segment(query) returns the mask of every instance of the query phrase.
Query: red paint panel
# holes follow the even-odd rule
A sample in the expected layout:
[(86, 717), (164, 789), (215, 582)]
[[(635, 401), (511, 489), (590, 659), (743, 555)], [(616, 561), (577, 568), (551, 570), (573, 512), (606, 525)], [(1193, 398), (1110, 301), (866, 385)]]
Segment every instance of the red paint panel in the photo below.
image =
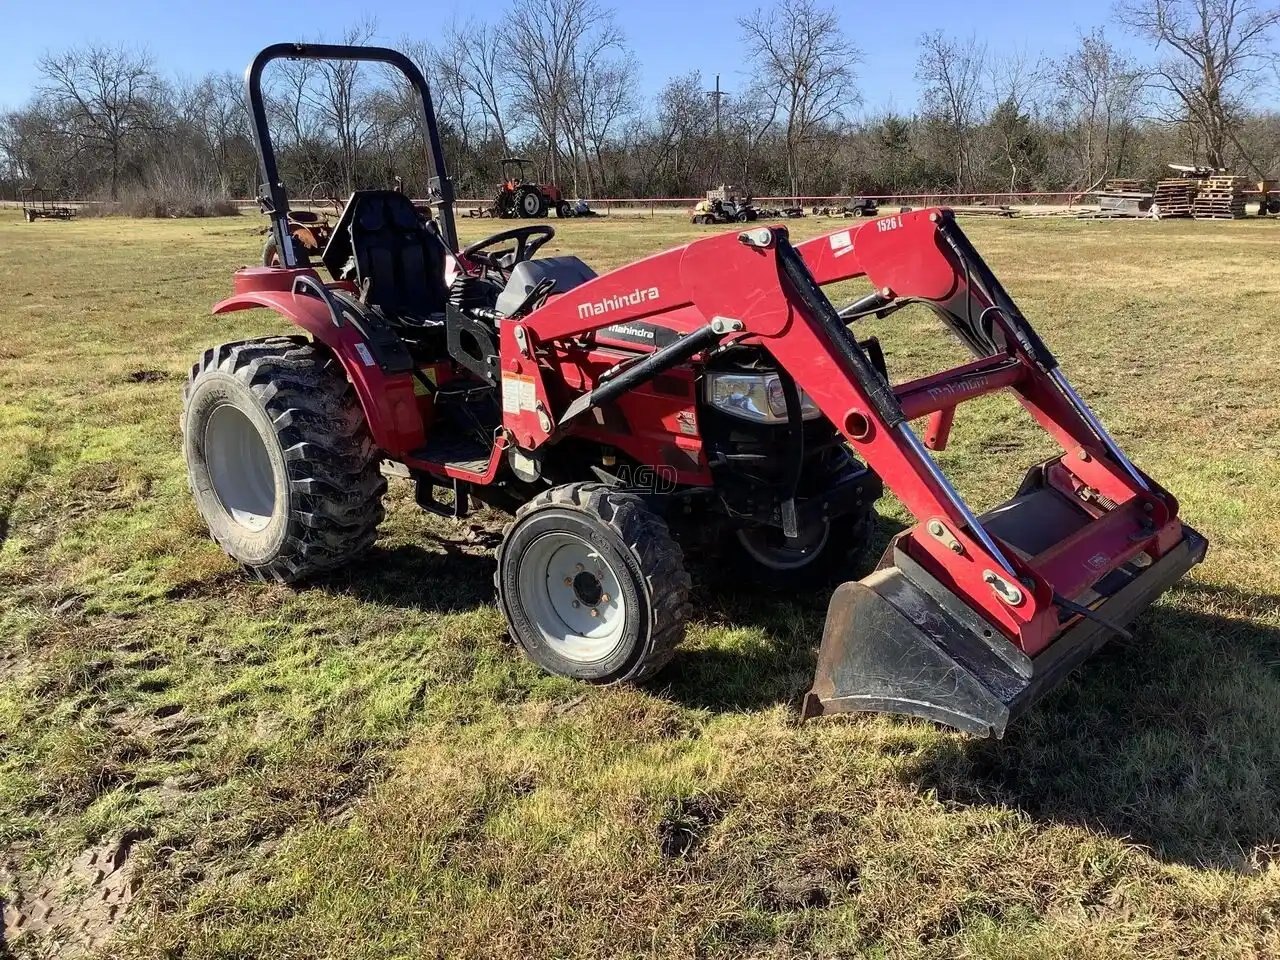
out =
[(326, 304), (313, 296), (297, 295), (278, 288), (254, 289), (259, 283), (270, 283), (272, 278), (261, 276), (266, 273), (288, 276), (296, 272), (270, 268), (247, 268), (236, 273), (238, 283), (241, 274), (250, 273), (244, 284), (250, 290), (214, 305), (213, 313), (220, 314), (255, 308), (271, 309), (289, 319), (333, 351), (357, 393), (375, 442), (390, 457), (400, 459), (425, 444), (424, 422), (415, 397), (412, 373), (386, 375), (376, 364), (365, 361), (356, 345), (364, 346), (363, 336), (351, 325), (334, 326)]

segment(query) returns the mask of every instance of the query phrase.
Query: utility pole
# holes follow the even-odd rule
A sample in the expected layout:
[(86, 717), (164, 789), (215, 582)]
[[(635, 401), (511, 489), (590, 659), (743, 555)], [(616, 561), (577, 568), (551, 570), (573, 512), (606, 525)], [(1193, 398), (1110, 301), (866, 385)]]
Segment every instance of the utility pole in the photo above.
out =
[(715, 87), (714, 91), (708, 91), (708, 95), (712, 100), (714, 108), (715, 128), (715, 174), (719, 181), (723, 184), (722, 159), (723, 146), (722, 141), (721, 112), (722, 100), (728, 96), (727, 92), (722, 91), (720, 85), (720, 77), (718, 73), (715, 77)]

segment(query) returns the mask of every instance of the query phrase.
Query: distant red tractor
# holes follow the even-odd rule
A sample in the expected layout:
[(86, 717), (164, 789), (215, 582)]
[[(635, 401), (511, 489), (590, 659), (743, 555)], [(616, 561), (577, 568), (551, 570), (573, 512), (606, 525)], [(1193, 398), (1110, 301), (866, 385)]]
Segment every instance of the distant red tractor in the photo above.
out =
[[(307, 209), (289, 211), (287, 223), (291, 243), (298, 262), (307, 265), (320, 256), (327, 245), (332, 234), (334, 220), (341, 216), (344, 204), (336, 195), (336, 188), (331, 182), (323, 181), (311, 187), (306, 204)], [(262, 253), (262, 264), (269, 267), (281, 265), (277, 238), (272, 230), (267, 236)], [(326, 207), (332, 207), (332, 215)]]
[(503, 178), (493, 205), (494, 216), (501, 218), (539, 218), (545, 216), (549, 210), (554, 209), (558, 217), (565, 218), (573, 215), (571, 206), (565, 199), (559, 186), (545, 183), (539, 184), (530, 180), (527, 171), (534, 165), (528, 158), (510, 157), (501, 161)]

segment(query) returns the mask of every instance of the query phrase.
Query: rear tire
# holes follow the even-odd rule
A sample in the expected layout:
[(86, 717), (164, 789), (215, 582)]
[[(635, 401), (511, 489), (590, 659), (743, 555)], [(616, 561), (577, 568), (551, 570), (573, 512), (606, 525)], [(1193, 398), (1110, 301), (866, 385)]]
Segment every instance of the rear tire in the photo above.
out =
[(193, 367), (185, 392), (182, 425), (189, 482), (198, 509), (212, 536), (232, 558), (261, 578), (290, 583), (341, 566), (372, 544), (384, 514), (382, 499), (387, 485), (379, 470), (380, 458), (367, 428), (361, 406), (338, 361), (327, 350), (301, 337), (272, 337), (212, 347)]
[(535, 187), (525, 186), (517, 190), (515, 200), (516, 209), (521, 217), (530, 219), (544, 216), (546, 209), (545, 199)]
[(684, 635), (691, 581), (683, 566), (683, 555), (662, 518), (647, 508), (641, 498), (600, 483), (574, 483), (550, 489), (521, 507), (498, 549), (495, 582), (500, 603), (514, 637), (529, 658), (551, 673), (601, 683), (645, 680), (667, 664)]
[[(262, 254), (262, 265), (269, 267), (281, 266), (274, 234), (269, 233), (264, 243)], [(290, 241), (294, 253), (295, 261), (298, 266), (310, 266), (310, 261), (307, 253), (291, 236)]]

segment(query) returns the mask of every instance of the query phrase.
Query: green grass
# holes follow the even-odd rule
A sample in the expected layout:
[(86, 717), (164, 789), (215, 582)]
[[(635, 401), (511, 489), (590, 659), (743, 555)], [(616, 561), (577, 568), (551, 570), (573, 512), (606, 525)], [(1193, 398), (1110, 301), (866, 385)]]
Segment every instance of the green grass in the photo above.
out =
[[(24, 223), (5, 213), (0, 241), (0, 827), (11, 893), (57, 873), (85, 849), (127, 835), (136, 890), (109, 949), (117, 957), (1263, 957), (1280, 953), (1280, 467), (1280, 288), (1274, 223), (966, 221), (966, 229), (1133, 457), (1179, 496), (1185, 517), (1211, 538), (1210, 559), (1147, 614), (1132, 643), (1114, 643), (995, 744), (888, 717), (850, 717), (798, 724), (796, 705), (811, 676), (825, 598), (764, 599), (701, 592), (687, 646), (657, 682), (643, 689), (593, 689), (542, 675), (513, 650), (490, 596), (493, 514), (452, 525), (417, 511), (405, 486), (392, 484), (390, 516), (376, 549), (355, 569), (299, 590), (248, 582), (204, 535), (187, 493), (177, 428), (182, 378), (205, 345), (283, 329), (265, 312), (209, 316), (236, 266), (258, 256), (256, 221)], [(943, 465), (978, 507), (1000, 500), (1048, 447), (1011, 402), (996, 398), (964, 407)], [(608, 268), (708, 231), (661, 218), (559, 223), (552, 247)], [(926, 317), (898, 314), (879, 331), (896, 376), (918, 375), (958, 355)], [(55, 951), (58, 934), (13, 939), (18, 955)], [(86, 899), (74, 884), (61, 888), (67, 917)], [(492, 224), (463, 222), (464, 240), (490, 232)], [(794, 230), (805, 237), (833, 224), (804, 220)], [(885, 533), (903, 511), (887, 501)]]

